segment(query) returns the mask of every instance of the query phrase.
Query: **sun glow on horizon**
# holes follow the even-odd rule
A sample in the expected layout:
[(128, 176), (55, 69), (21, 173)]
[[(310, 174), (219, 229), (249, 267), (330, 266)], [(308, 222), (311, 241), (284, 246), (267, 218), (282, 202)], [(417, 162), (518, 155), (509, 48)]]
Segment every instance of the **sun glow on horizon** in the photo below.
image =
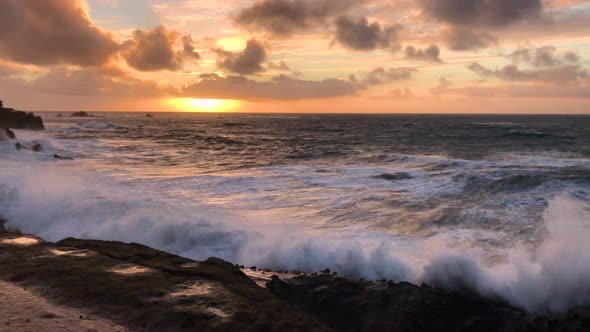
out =
[(220, 99), (209, 99), (187, 98), (175, 98), (170, 100), (170, 103), (176, 108), (182, 111), (187, 112), (226, 112), (234, 110), (238, 105), (238, 101), (234, 100)]

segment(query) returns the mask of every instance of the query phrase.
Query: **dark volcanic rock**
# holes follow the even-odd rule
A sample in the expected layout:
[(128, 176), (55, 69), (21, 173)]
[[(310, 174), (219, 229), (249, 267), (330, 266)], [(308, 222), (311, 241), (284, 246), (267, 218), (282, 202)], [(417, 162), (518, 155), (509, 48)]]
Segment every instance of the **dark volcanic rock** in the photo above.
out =
[(15, 145), (15, 149), (21, 151), (19, 150), (25, 149), (18, 141)]
[(427, 286), (420, 287), (408, 283), (380, 282), (366, 282), (337, 277), (325, 274), (314, 276), (299, 276), (286, 281), (274, 277), (266, 286), (275, 294), (281, 298), (297, 305), (305, 311), (339, 331), (476, 331), (480, 332), (493, 331), (583, 331), (590, 323), (590, 311), (580, 310), (563, 317), (545, 317), (535, 316), (503, 304), (494, 302), (481, 297)]
[(149, 113), (145, 116), (148, 118), (153, 118), (153, 116)]
[(21, 111), (17, 111), (13, 109), (0, 107), (0, 128), (6, 128), (36, 130), (41, 130), (45, 129), (42, 118), (31, 113)]
[(80, 112), (75, 112), (71, 114), (71, 117), (89, 117), (91, 116), (87, 113), (83, 111), (78, 111)]

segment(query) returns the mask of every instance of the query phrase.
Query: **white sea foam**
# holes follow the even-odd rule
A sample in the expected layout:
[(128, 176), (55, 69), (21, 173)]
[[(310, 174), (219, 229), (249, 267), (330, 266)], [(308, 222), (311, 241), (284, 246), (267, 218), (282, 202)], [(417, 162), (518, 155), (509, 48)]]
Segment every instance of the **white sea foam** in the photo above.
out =
[[(590, 229), (590, 213), (583, 203), (567, 197), (558, 197), (550, 202), (543, 217), (547, 233), (544, 240), (534, 247), (524, 245), (501, 250), (504, 262), (488, 265), (483, 249), (449, 246), (449, 239), (455, 236), (468, 243), (471, 233), (463, 228), (454, 233), (449, 229), (433, 237), (387, 234), (358, 227), (320, 229), (296, 222), (291, 213), (297, 209), (304, 211), (307, 207), (283, 206), (271, 215), (247, 209), (248, 204), (226, 207), (201, 201), (198, 194), (203, 188), (194, 188), (198, 177), (186, 178), (181, 181), (123, 181), (100, 172), (84, 172), (71, 167), (66, 169), (36, 155), (11, 152), (7, 149), (0, 166), (0, 214), (9, 221), (9, 225), (54, 242), (68, 236), (139, 242), (161, 249), (198, 259), (216, 256), (238, 263), (276, 269), (293, 269), (315, 271), (326, 268), (348, 275), (373, 279), (384, 278), (417, 282), (423, 281), (451, 288), (465, 289), (500, 298), (527, 310), (560, 312), (577, 305), (590, 303)], [(244, 202), (250, 193), (257, 198), (274, 196), (255, 196), (274, 189), (267, 187), (252, 191), (266, 181), (269, 187), (277, 178), (256, 180), (254, 176), (219, 179), (218, 194), (228, 194), (227, 202)], [(294, 185), (285, 178), (273, 187), (287, 200)], [(362, 169), (351, 173), (361, 182), (354, 188), (360, 188), (368, 181), (377, 181), (365, 176), (376, 172)], [(333, 183), (320, 182), (319, 178), (298, 184), (301, 188), (323, 186), (338, 187)], [(290, 179), (296, 183), (302, 179)]]

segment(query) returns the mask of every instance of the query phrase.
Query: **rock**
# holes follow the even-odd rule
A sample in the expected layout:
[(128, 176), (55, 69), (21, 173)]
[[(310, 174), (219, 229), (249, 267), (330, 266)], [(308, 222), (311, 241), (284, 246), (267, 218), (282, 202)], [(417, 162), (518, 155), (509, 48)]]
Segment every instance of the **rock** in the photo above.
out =
[(31, 148), (31, 150), (35, 152), (39, 152), (43, 150), (43, 148), (41, 144), (34, 144)]
[(78, 111), (80, 112), (75, 112), (71, 114), (71, 117), (89, 117), (92, 116), (87, 113), (83, 111)]
[(20, 150), (19, 151), (26, 148), (23, 147), (25, 146), (22, 146), (18, 141), (15, 145), (16, 150)]
[(16, 137), (15, 133), (11, 130), (7, 128), (6, 129), (6, 134), (9, 139), (16, 139)]
[(59, 155), (57, 154), (55, 154), (53, 155), (54, 159), (69, 160), (73, 160), (73, 158)]
[(7, 128), (3, 130), (0, 130), (0, 142), (4, 141), (5, 142), (12, 140), (16, 138), (16, 136), (12, 130), (11, 132), (11, 130)]
[(145, 116), (148, 118), (153, 118), (153, 116), (149, 113)]
[(582, 331), (590, 327), (590, 310), (580, 308), (563, 315), (541, 316), (525, 312), (503, 303), (474, 294), (462, 293), (429, 286), (417, 286), (406, 282), (394, 283), (365, 282), (324, 274), (314, 276), (300, 276), (285, 280), (272, 278), (265, 286), (280, 298), (297, 306), (337, 331), (508, 331)]
[(381, 179), (391, 181), (395, 181), (411, 179), (414, 177), (410, 175), (410, 174), (402, 172), (398, 173), (390, 174), (389, 173), (385, 173), (373, 176), (373, 178), (377, 179)]
[[(25, 248), (3, 245), (3, 240), (15, 235), (0, 233), (0, 280), (13, 280), (21, 286), (52, 291), (43, 293), (49, 300), (85, 308), (88, 312), (79, 317), (85, 321), (94, 319), (94, 315), (99, 314), (133, 331), (331, 331), (327, 326), (290, 304), (284, 302), (254, 282), (233, 264), (217, 258), (212, 258), (199, 262), (157, 250), (135, 243), (130, 244), (112, 241), (66, 239), (55, 243), (46, 243)], [(124, 266), (139, 266), (151, 272), (118, 273), (114, 268)], [(51, 255), (52, 251), (69, 252), (73, 254)], [(196, 267), (188, 269), (184, 268), (188, 263)], [(75, 253), (84, 253), (83, 259)]]
[(55, 116), (58, 117), (62, 117), (64, 116), (60, 113), (59, 113)]
[(40, 130), (44, 130), (45, 128), (41, 117), (36, 116), (32, 113), (22, 112), (24, 111), (18, 111), (11, 108), (5, 108), (0, 105), (0, 128), (8, 129), (9, 128), (17, 129)]

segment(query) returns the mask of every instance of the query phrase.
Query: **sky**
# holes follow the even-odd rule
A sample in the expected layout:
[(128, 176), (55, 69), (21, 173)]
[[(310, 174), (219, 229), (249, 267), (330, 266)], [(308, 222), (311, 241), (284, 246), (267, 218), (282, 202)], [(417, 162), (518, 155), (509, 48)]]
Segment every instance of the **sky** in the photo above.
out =
[(590, 113), (590, 0), (206, 0), (0, 0), (0, 97), (6, 106), (33, 111), (252, 112), (387, 113)]

